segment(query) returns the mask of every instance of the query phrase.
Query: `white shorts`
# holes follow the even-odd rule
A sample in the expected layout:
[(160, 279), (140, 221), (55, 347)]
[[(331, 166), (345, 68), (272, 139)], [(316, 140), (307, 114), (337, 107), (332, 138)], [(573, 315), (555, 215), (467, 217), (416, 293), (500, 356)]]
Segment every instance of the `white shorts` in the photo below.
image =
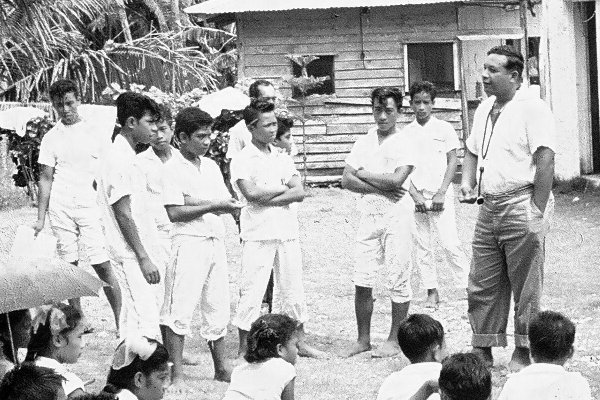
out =
[[(268, 283), (271, 271), (274, 270), (275, 295), (277, 312), (286, 314), (302, 323), (308, 321), (308, 316), (302, 278), (302, 259), (300, 246), (298, 240), (266, 240), (264, 241), (244, 241), (242, 253), (242, 267), (240, 275), (240, 296), (233, 324), (243, 330), (248, 331), (252, 323), (259, 317), (263, 295)], [(276, 256), (279, 262), (275, 263)]]
[(79, 260), (79, 243), (89, 259), (90, 264), (95, 265), (101, 264), (109, 260), (106, 244), (101, 222), (101, 214), (98, 207), (68, 207), (57, 201), (51, 201), (48, 210), (48, 215), (51, 227), (55, 237), (57, 238), (58, 252), (62, 259), (67, 262), (72, 263)]
[(165, 295), (160, 318), (161, 325), (167, 326), (175, 333), (179, 335), (190, 335), (192, 318), (196, 307), (200, 303), (201, 326), (200, 333), (206, 340), (216, 340), (225, 336), (230, 318), (230, 304), (228, 271), (224, 244), (222, 240), (215, 238), (184, 236), (174, 237), (172, 258), (167, 268), (165, 283)]
[(381, 269), (385, 267), (388, 279), (387, 286), (391, 293), (391, 300), (396, 303), (403, 303), (412, 300), (412, 291), (410, 283), (410, 278), (412, 266), (411, 259), (411, 251), (414, 229), (414, 220), (413, 211), (403, 210), (399, 212), (377, 215), (362, 215), (359, 224), (356, 237), (355, 264), (353, 279), (354, 286), (373, 288), (379, 279)]

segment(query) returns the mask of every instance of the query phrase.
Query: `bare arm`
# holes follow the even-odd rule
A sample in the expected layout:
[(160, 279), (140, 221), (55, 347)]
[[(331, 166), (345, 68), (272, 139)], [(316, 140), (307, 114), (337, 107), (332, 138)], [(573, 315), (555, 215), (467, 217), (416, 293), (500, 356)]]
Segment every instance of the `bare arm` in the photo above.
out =
[(433, 394), (439, 392), (439, 385), (437, 380), (429, 380), (424, 383), (419, 389), (409, 400), (425, 400), (429, 398)]
[(342, 185), (342, 188), (349, 190), (356, 193), (365, 194), (372, 193), (381, 194), (381, 190), (369, 183), (357, 177), (357, 170), (346, 163), (343, 173), (341, 185)]
[(186, 205), (165, 205), (165, 208), (171, 222), (186, 222), (191, 221), (209, 213), (217, 214), (230, 213), (242, 208), (242, 204), (233, 198), (222, 200), (205, 200), (193, 199), (195, 204), (191, 205), (186, 203)]
[(288, 190), (281, 194), (275, 197), (268, 202), (269, 205), (278, 206), (282, 206), (287, 205), (294, 202), (302, 202), (306, 196), (306, 192), (304, 190), (299, 176), (294, 175), (288, 183)]
[(44, 228), (45, 218), (47, 211), (53, 182), (54, 168), (40, 163), (40, 178), (38, 184), (38, 217), (36, 222), (34, 225), (34, 230), (36, 235)]
[(397, 190), (401, 189), (403, 184), (414, 168), (413, 166), (406, 165), (408, 166), (402, 166), (398, 168), (392, 173), (375, 173), (362, 169), (356, 171), (356, 176), (362, 180), (382, 190), (387, 191)]
[(476, 183), (476, 173), (477, 163), (478, 157), (467, 149), (466, 150), (464, 159), (463, 160), (462, 172), (461, 187), (459, 194), (459, 202), (474, 203), (476, 196), (474, 190)]
[(272, 199), (284, 193), (288, 190), (288, 187), (282, 184), (281, 186), (272, 188), (266, 188), (260, 187), (251, 181), (246, 179), (240, 179), (236, 181), (240, 190), (244, 196), (249, 202), (261, 204), (266, 204)]
[(536, 171), (534, 177), (534, 186), (533, 201), (540, 211), (544, 212), (545, 210), (552, 186), (554, 175), (554, 151), (546, 147), (539, 147), (534, 154), (534, 163), (536, 167)]
[(294, 378), (286, 385), (281, 395), (281, 400), (294, 400), (294, 392), (295, 378)]
[(413, 199), (413, 200), (415, 204), (415, 210), (419, 212), (426, 212), (427, 210), (426, 205), (426, 201), (425, 197), (421, 194), (413, 183), (412, 180), (409, 189), (409, 193)]
[(456, 153), (456, 148), (446, 153), (447, 163), (447, 167), (440, 187), (435, 194), (432, 199), (432, 211), (442, 211), (444, 207), (445, 197), (447, 191), (454, 177), (457, 167), (458, 160)]
[(155, 284), (160, 282), (160, 274), (157, 268), (150, 259), (148, 254), (141, 241), (139, 233), (131, 212), (131, 200), (129, 195), (121, 198), (112, 205), (116, 220), (126, 242), (134, 252), (144, 276), (148, 283)]

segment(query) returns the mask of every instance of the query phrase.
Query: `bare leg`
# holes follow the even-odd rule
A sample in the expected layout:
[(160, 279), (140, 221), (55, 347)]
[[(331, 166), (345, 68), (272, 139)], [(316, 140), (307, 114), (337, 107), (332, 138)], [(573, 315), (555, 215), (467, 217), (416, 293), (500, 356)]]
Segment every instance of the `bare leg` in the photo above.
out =
[(437, 309), (440, 301), (439, 300), (439, 294), (437, 288), (432, 288), (434, 289), (428, 289), (428, 296), (424, 306), (427, 308), (430, 308)]
[(181, 392), (183, 389), (183, 352), (185, 336), (176, 334), (170, 327), (164, 325), (160, 325), (161, 332), (164, 344), (169, 354), (169, 360), (173, 363), (171, 371), (171, 386), (169, 387), (169, 391), (174, 392)]
[(370, 337), (371, 320), (373, 309), (373, 305), (374, 301), (372, 297), (372, 288), (355, 286), (355, 310), (357, 323), (358, 337), (356, 342), (346, 350), (343, 354), (344, 357), (350, 357), (363, 352), (371, 350)]
[[(68, 303), (83, 315), (83, 311), (82, 309), (81, 302), (80, 298), (71, 298), (73, 299), (68, 299)], [(73, 264), (71, 265), (78, 266), (78, 261), (75, 261), (70, 263)]]
[(527, 366), (531, 364), (530, 356), (530, 352), (528, 348), (524, 347), (516, 347), (513, 353), (510, 361), (508, 366), (509, 370), (513, 372), (517, 372)]
[(476, 355), (483, 361), (485, 365), (489, 368), (493, 366), (493, 357), (491, 347), (473, 347), (472, 351), (471, 352)]
[(218, 381), (229, 382), (231, 381), (231, 377), (232, 369), (228, 364), (227, 359), (225, 355), (225, 343), (224, 338), (220, 338), (214, 341), (208, 341), (208, 345), (210, 349), (213, 360), (215, 373), (214, 374), (214, 379)]
[(98, 277), (109, 285), (103, 289), (110, 305), (114, 316), (117, 331), (119, 331), (119, 317), (122, 303), (120, 287), (115, 274), (109, 261), (104, 262), (104, 263), (92, 265)]
[(392, 311), (392, 322), (388, 338), (381, 348), (371, 354), (374, 357), (391, 357), (400, 353), (400, 349), (397, 337), (400, 323), (406, 318), (408, 313), (410, 302), (399, 303), (393, 302), (391, 303)]
[(309, 345), (306, 341), (306, 335), (303, 324), (299, 327), (300, 337), (298, 344), (298, 355), (302, 357), (307, 357), (319, 359), (323, 359), (328, 358), (328, 354)]

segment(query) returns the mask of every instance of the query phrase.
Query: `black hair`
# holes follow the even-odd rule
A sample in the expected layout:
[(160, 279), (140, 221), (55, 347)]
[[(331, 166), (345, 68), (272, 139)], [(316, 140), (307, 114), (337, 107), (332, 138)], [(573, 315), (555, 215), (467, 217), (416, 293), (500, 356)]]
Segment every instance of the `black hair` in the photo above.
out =
[(448, 357), (443, 361), (439, 379), (440, 397), (444, 400), (485, 400), (489, 399), (492, 387), (491, 374), (482, 361), (477, 355), (470, 353), (458, 353)]
[(36, 357), (46, 355), (52, 343), (53, 335), (51, 329), (51, 315), (55, 310), (59, 310), (64, 313), (67, 326), (58, 333), (61, 335), (65, 335), (74, 330), (83, 318), (82, 313), (74, 307), (70, 305), (62, 303), (53, 304), (51, 311), (47, 312), (46, 320), (38, 326), (36, 331), (32, 335), (27, 350), (26, 361), (34, 361)]
[(567, 317), (560, 313), (552, 311), (541, 311), (529, 322), (528, 333), (531, 354), (536, 362), (553, 361), (569, 356), (575, 339), (575, 326)]
[(78, 400), (118, 400), (118, 398), (116, 394), (106, 392), (102, 391), (104, 392), (94, 393), (85, 393), (76, 397), (77, 399)]
[[(134, 378), (137, 373), (140, 372), (147, 376), (156, 371), (162, 370), (168, 365), (169, 357), (168, 351), (164, 345), (154, 339), (146, 338), (150, 344), (156, 344), (156, 348), (152, 354), (147, 360), (142, 360), (137, 354), (130, 364), (117, 370), (111, 367), (108, 374), (106, 385), (103, 390), (104, 392), (116, 394), (122, 389), (126, 389), (131, 391), (134, 387)], [(120, 346), (125, 346), (124, 340), (117, 348), (117, 352)]]
[(424, 314), (412, 314), (402, 321), (399, 326), (397, 338), (401, 349), (407, 358), (413, 363), (417, 362), (424, 358), (429, 350), (435, 345), (442, 346), (444, 341), (444, 330), (442, 324), (428, 315)]
[(197, 107), (186, 107), (178, 113), (175, 119), (175, 126), (174, 133), (179, 138), (181, 133), (184, 133), (188, 137), (199, 129), (212, 126), (214, 119), (206, 112)]
[(250, 104), (243, 111), (243, 118), (247, 126), (255, 125), (258, 120), (261, 114), (273, 112), (275, 108), (274, 104), (261, 100), (253, 99)]
[(250, 330), (247, 337), (247, 351), (244, 357), (247, 362), (252, 363), (260, 362), (270, 358), (280, 357), (277, 350), (277, 345), (285, 345), (293, 336), (297, 332), (299, 324), (295, 319), (283, 314), (265, 314), (252, 323)]
[(63, 377), (50, 368), (37, 366), (32, 363), (24, 363), (6, 373), (0, 384), (0, 399), (5, 400), (56, 400), (58, 397), (58, 392), (62, 387)]
[(490, 49), (487, 53), (487, 55), (493, 54), (506, 56), (507, 61), (504, 67), (510, 71), (517, 71), (520, 78), (523, 72), (524, 66), (524, 59), (521, 53), (512, 47), (505, 45), (501, 46), (496, 46)]
[(23, 321), (26, 318), (31, 319), (29, 310), (23, 309), (0, 314), (0, 343), (4, 356), (13, 363), (16, 363), (12, 349), (12, 345), (10, 341), (10, 335), (7, 317), (10, 322), (10, 329), (15, 337), (15, 331)]
[(147, 96), (136, 92), (124, 92), (116, 99), (117, 115), (117, 119), (120, 125), (123, 127), (129, 117), (133, 117), (138, 120), (148, 113), (157, 121), (160, 117), (160, 112), (158, 104), (154, 100)]
[(371, 94), (371, 104), (374, 105), (376, 99), (380, 104), (384, 104), (388, 98), (392, 98), (396, 104), (397, 110), (401, 110), (403, 101), (403, 92), (399, 89), (395, 87), (378, 87), (373, 90)]
[(160, 122), (164, 121), (165, 122), (170, 126), (173, 122), (173, 118), (171, 110), (169, 106), (163, 104), (159, 104), (158, 107), (160, 116), (159, 119)]
[(262, 86), (272, 86), (274, 85), (270, 82), (266, 80), (261, 79), (253, 82), (250, 86), (248, 91), (249, 95), (249, 97), (256, 99), (260, 98), (260, 91), (259, 87)]
[(69, 93), (73, 93), (77, 99), (79, 96), (79, 91), (76, 83), (71, 80), (65, 79), (61, 79), (56, 81), (50, 86), (49, 91), (49, 95), (51, 100), (58, 98), (60, 99)]
[(278, 128), (277, 130), (276, 139), (281, 139), (279, 138), (291, 130), (294, 124), (294, 120), (292, 118), (288, 117), (277, 117)]
[(437, 95), (437, 90), (434, 84), (428, 81), (419, 81), (421, 82), (416, 82), (412, 84), (410, 88), (409, 93), (411, 100), (414, 100), (414, 96), (422, 92), (426, 93), (430, 95), (431, 101), (434, 101)]

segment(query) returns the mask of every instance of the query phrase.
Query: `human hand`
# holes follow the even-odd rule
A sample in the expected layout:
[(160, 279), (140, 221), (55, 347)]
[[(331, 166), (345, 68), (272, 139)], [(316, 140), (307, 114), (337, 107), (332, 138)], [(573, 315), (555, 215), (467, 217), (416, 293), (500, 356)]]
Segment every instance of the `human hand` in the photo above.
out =
[(38, 219), (33, 225), (34, 232), (34, 236), (36, 236), (42, 231), (44, 227), (45, 221), (44, 219)]
[(158, 284), (161, 278), (160, 273), (158, 269), (154, 263), (148, 258), (143, 258), (139, 260), (141, 270), (144, 277), (149, 284)]
[(432, 201), (431, 211), (438, 212), (440, 212), (444, 210), (445, 193), (438, 192), (433, 196)]
[(421, 193), (417, 191), (412, 195), (415, 205), (415, 211), (420, 212), (426, 212), (427, 210), (426, 199)]
[(386, 191), (380, 191), (380, 194), (386, 197), (394, 202), (397, 202), (406, 194), (407, 190), (401, 187), (402, 188)]
[(474, 188), (467, 186), (461, 186), (459, 193), (458, 199), (460, 203), (474, 204), (476, 202), (477, 198)]
[(239, 212), (240, 209), (244, 207), (244, 204), (234, 198), (231, 198), (224, 200), (221, 202), (220, 209), (221, 213), (226, 213), (233, 214)]

